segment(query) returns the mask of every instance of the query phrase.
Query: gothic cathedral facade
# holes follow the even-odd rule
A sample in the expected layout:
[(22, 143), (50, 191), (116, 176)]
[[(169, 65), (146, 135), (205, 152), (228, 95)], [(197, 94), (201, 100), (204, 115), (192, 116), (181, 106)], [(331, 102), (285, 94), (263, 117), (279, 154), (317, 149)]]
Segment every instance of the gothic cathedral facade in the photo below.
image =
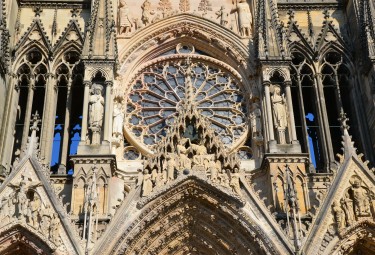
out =
[(0, 21), (0, 254), (110, 255), (203, 254), (272, 255), (375, 254), (375, 0), (22, 0), (1, 0)]

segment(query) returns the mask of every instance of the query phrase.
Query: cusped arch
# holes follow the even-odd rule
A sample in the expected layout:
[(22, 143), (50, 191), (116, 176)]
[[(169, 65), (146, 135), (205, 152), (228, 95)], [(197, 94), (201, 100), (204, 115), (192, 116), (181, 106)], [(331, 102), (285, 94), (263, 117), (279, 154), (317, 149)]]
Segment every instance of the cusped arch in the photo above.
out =
[(248, 218), (240, 209), (244, 205), (241, 201), (222, 191), (215, 188), (196, 178), (191, 177), (179, 185), (160, 194), (153, 199), (143, 199), (138, 204), (138, 208), (143, 211), (138, 218), (130, 225), (111, 251), (111, 254), (230, 254), (279, 254), (271, 242), (257, 225)]
[(43, 255), (54, 254), (57, 247), (53, 244), (46, 238), (39, 233), (32, 229), (26, 225), (20, 224), (13, 224), (4, 228), (0, 229), (0, 254), (9, 255), (14, 254), (37, 255)]

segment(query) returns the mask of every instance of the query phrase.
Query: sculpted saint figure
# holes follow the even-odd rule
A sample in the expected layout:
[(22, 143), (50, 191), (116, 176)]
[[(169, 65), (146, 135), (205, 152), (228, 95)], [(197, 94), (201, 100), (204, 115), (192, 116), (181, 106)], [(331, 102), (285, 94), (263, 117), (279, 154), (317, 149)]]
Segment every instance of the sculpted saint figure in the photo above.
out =
[(97, 84), (93, 84), (92, 89), (92, 94), (89, 99), (89, 127), (91, 130), (93, 134), (92, 140), (92, 144), (99, 144), (100, 142), (100, 133), (102, 126), (103, 122), (104, 110), (104, 99), (102, 95), (102, 91), (103, 87), (101, 85)]
[(133, 25), (131, 20), (129, 16), (129, 8), (125, 0), (121, 0), (120, 2), (119, 15), (120, 27), (119, 34), (125, 33), (125, 35), (130, 33), (131, 32), (131, 28)]
[(226, 11), (225, 6), (221, 6), (221, 9), (215, 13), (217, 16), (217, 18), (220, 18), (220, 24), (225, 27), (227, 27), (229, 22), (229, 13)]
[(22, 219), (27, 215), (28, 201), (26, 193), (26, 183), (22, 180), (20, 183), (19, 187), (19, 191), (17, 192), (13, 201), (13, 202), (18, 210), (18, 218)]
[(124, 114), (122, 110), (122, 106), (120, 102), (116, 101), (114, 106), (113, 115), (113, 135), (117, 137), (120, 136), (121, 138), (123, 131), (123, 126)]
[(212, 182), (214, 183), (217, 182), (218, 176), (219, 170), (220, 172), (221, 164), (219, 160), (214, 161), (216, 160), (210, 160), (209, 163), (209, 169), (211, 177), (210, 177)]
[(258, 105), (256, 103), (254, 109), (251, 113), (250, 115), (251, 121), (252, 137), (254, 138), (259, 137), (262, 135), (262, 131), (261, 114), (261, 110), (260, 110)]
[(151, 4), (149, 0), (145, 0), (141, 7), (142, 9), (142, 16), (141, 20), (142, 20), (144, 25), (147, 26), (151, 21), (151, 16), (150, 18), (151, 12)]
[(242, 196), (240, 185), (240, 181), (239, 183), (240, 178), (239, 174), (239, 170), (238, 168), (234, 168), (234, 173), (231, 174), (231, 178), (230, 185), (232, 188), (233, 192), (240, 196)]
[(58, 213), (53, 213), (53, 217), (51, 221), (50, 230), (50, 237), (55, 244), (58, 245), (60, 240), (59, 238), (60, 220), (57, 214)]
[(49, 204), (47, 204), (44, 210), (41, 210), (41, 216), (42, 218), (40, 227), (41, 227), (42, 232), (44, 235), (48, 235), (49, 234), (48, 232), (51, 222), (52, 216), (53, 218), (53, 213), (54, 213), (52, 208), (51, 208)]
[(142, 192), (142, 196), (148, 196), (152, 191), (153, 186), (151, 178), (151, 174), (149, 174), (147, 169), (145, 169), (143, 173), (143, 181)]
[(174, 180), (174, 173), (176, 166), (176, 162), (175, 158), (173, 154), (168, 154), (167, 157), (167, 182)]
[(286, 144), (285, 131), (288, 125), (287, 118), (286, 102), (285, 99), (284, 94), (281, 94), (281, 90), (280, 86), (276, 85), (274, 87), (274, 92), (271, 98), (271, 99), (273, 107), (274, 126), (278, 131), (279, 144)]
[(34, 200), (30, 201), (29, 204), (30, 217), (29, 220), (32, 226), (37, 229), (39, 228), (39, 219), (38, 221), (39, 215), (40, 201), (38, 197), (35, 194), (34, 196)]
[(190, 139), (186, 138), (182, 138), (180, 144), (177, 145), (177, 152), (180, 158), (179, 159), (180, 163), (179, 166), (179, 170), (191, 169), (191, 159), (188, 157), (189, 151), (185, 146), (188, 141), (190, 145)]
[(361, 180), (357, 179), (355, 179), (352, 184), (353, 196), (355, 211), (356, 216), (370, 216), (370, 204), (368, 195), (366, 190), (365, 189), (361, 187)]
[(345, 216), (344, 211), (342, 209), (340, 204), (336, 202), (334, 202), (332, 206), (332, 208), (337, 225), (337, 228), (340, 230), (346, 227)]
[(222, 171), (220, 175), (219, 176), (220, 180), (220, 184), (225, 187), (228, 188), (230, 188), (229, 178), (227, 173), (225, 169), (222, 169)]
[(237, 12), (238, 14), (238, 18), (239, 28), (241, 36), (248, 37), (252, 36), (251, 35), (252, 20), (252, 16), (248, 3), (244, 0), (240, 0), (237, 4), (236, 2), (236, 7), (232, 9), (231, 13)]

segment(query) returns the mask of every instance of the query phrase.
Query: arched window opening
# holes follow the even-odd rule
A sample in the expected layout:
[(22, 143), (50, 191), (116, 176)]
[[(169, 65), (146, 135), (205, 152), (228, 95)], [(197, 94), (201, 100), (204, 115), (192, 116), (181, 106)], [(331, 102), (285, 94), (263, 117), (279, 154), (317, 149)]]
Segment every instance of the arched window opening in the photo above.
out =
[[(342, 55), (333, 51), (326, 54), (322, 64), (322, 79), (327, 113), (333, 151), (334, 155), (341, 152), (341, 135), (340, 122), (339, 120), (341, 112), (345, 112), (349, 117), (351, 124), (358, 128), (356, 125), (356, 116), (354, 106), (353, 96), (351, 92), (350, 79), (349, 81), (350, 73), (345, 64), (346, 61)], [(356, 134), (354, 137), (357, 146), (362, 146), (359, 138)], [(354, 134), (359, 132), (351, 132)]]
[(318, 96), (314, 87), (314, 77), (313, 72), (307, 62), (305, 57), (300, 52), (294, 52), (292, 55), (292, 64), (291, 69), (292, 85), (291, 87), (295, 119), (297, 136), (302, 148), (302, 152), (309, 152), (311, 162), (317, 171), (321, 171), (324, 167), (324, 155), (322, 146), (321, 131), (318, 112), (317, 109), (317, 100)]
[(80, 53), (74, 50), (70, 50), (63, 54), (57, 65), (56, 71), (58, 95), (55, 117), (54, 136), (54, 140), (51, 161), (51, 170), (54, 174), (58, 171), (59, 174), (72, 173), (68, 167), (69, 155), (76, 154), (80, 136), (82, 114), (83, 102), (83, 91), (84, 91), (82, 79), (84, 70), (83, 65), (80, 61)]

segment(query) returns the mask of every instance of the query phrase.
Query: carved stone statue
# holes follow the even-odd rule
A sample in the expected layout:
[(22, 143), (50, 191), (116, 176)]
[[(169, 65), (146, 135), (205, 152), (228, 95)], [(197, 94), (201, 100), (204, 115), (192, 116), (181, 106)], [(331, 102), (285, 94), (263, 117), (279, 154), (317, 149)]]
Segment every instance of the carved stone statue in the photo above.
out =
[(151, 4), (149, 0), (145, 0), (141, 7), (142, 9), (142, 17), (141, 19), (144, 25), (146, 26), (151, 23)]
[(120, 102), (116, 101), (114, 106), (113, 115), (113, 136), (118, 138), (122, 139), (123, 133), (123, 129), (124, 113), (122, 108), (122, 104)]
[(248, 3), (244, 0), (240, 0), (240, 1), (236, 3), (236, 7), (232, 9), (231, 13), (233, 13), (237, 12), (238, 14), (238, 23), (239, 29), (241, 36), (248, 37), (252, 36), (251, 35), (252, 20), (252, 16)]
[(153, 186), (151, 178), (151, 174), (149, 174), (147, 169), (145, 169), (143, 173), (143, 181), (142, 192), (142, 196), (147, 196), (152, 192)]
[(39, 217), (40, 203), (41, 203), (38, 197), (39, 196), (34, 195), (34, 200), (30, 201), (29, 204), (29, 221), (34, 228), (39, 229)]
[(227, 173), (225, 169), (222, 169), (220, 176), (219, 174), (220, 181), (220, 185), (224, 186), (222, 187), (230, 188), (229, 178)]
[(225, 27), (228, 27), (229, 19), (229, 13), (226, 11), (225, 6), (221, 6), (221, 9), (215, 13), (217, 16), (217, 18), (220, 18), (220, 24)]
[(234, 168), (234, 173), (231, 174), (230, 186), (232, 187), (233, 192), (237, 194), (238, 196), (242, 197), (242, 194), (240, 186), (240, 181), (239, 170), (238, 168)]
[(345, 214), (345, 218), (348, 225), (350, 226), (353, 221), (354, 221), (353, 210), (353, 201), (349, 198), (349, 194), (347, 194), (340, 200), (341, 206)]
[(18, 191), (15, 195), (13, 202), (16, 206), (16, 212), (18, 212), (18, 218), (20, 219), (24, 219), (27, 215), (28, 201), (26, 193), (27, 192), (26, 188), (26, 184), (24, 180), (22, 180), (19, 185), (19, 189)]
[(261, 114), (261, 110), (260, 110), (258, 105), (256, 103), (253, 111), (252, 111), (250, 115), (251, 123), (252, 136), (253, 138), (257, 138), (262, 136), (262, 131)]
[(167, 182), (174, 180), (174, 173), (176, 166), (177, 168), (176, 160), (173, 154), (168, 154), (167, 157)]
[(179, 165), (179, 170), (181, 171), (187, 169), (191, 169), (191, 167), (192, 163), (190, 158), (188, 156), (189, 150), (184, 146), (189, 142), (190, 145), (190, 140), (187, 138), (182, 138), (180, 144), (177, 145), (177, 153), (180, 158), (179, 159), (180, 164)]
[(338, 202), (334, 202), (332, 206), (332, 210), (334, 215), (338, 230), (344, 229), (346, 227), (345, 214), (341, 206)]
[(280, 86), (276, 85), (274, 87), (274, 92), (271, 98), (273, 109), (273, 114), (274, 120), (273, 118), (275, 128), (278, 130), (278, 137), (279, 141), (277, 141), (281, 144), (285, 144), (286, 140), (285, 136), (287, 125), (288, 127), (287, 116), (286, 101), (283, 93), (282, 95)]
[(53, 213), (53, 217), (51, 221), (50, 230), (50, 238), (54, 244), (55, 243), (57, 246), (60, 242), (59, 232), (60, 228), (60, 220), (57, 214), (58, 213)]
[(131, 31), (131, 29), (133, 26), (131, 19), (129, 16), (129, 8), (125, 0), (121, 0), (120, 2), (119, 11), (119, 25), (120, 29), (119, 30), (119, 34), (125, 33), (125, 35), (129, 34)]
[(100, 144), (100, 132), (102, 127), (104, 114), (104, 99), (102, 95), (102, 92), (103, 88), (101, 85), (97, 84), (93, 84), (92, 87), (92, 94), (89, 99), (89, 128), (91, 129), (92, 133), (92, 144)]
[(41, 216), (42, 218), (40, 226), (41, 230), (44, 235), (48, 236), (49, 233), (49, 229), (53, 215), (54, 211), (53, 210), (48, 203), (42, 211), (41, 209)]
[(357, 178), (353, 178), (353, 180), (351, 180), (353, 195), (355, 214), (357, 217), (364, 216), (370, 216), (370, 203), (367, 191), (362, 187), (361, 186), (361, 179)]

